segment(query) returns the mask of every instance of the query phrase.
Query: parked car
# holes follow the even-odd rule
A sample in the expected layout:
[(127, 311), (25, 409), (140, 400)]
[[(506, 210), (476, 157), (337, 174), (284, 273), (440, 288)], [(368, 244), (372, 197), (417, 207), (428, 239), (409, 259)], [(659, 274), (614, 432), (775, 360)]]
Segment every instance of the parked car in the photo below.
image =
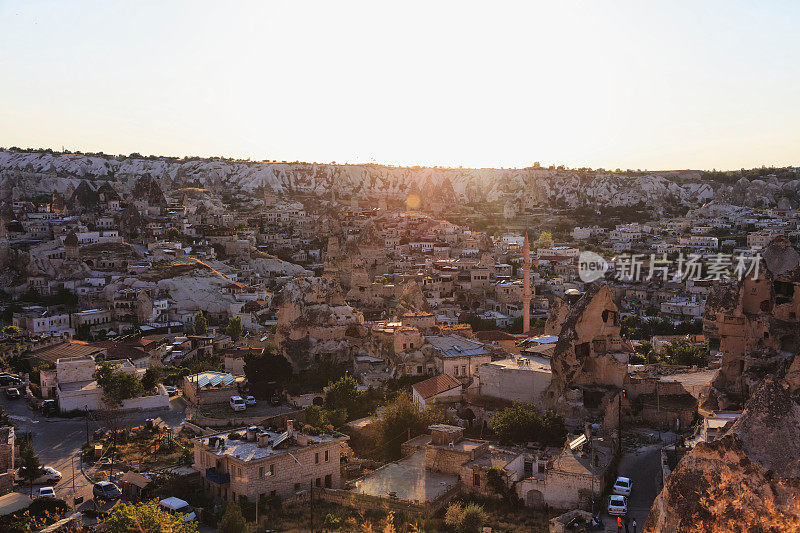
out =
[(38, 497), (55, 497), (54, 487), (43, 487), (39, 489), (38, 493)]
[(17, 376), (9, 374), (0, 374), (0, 386), (19, 386), (23, 383), (21, 379)]
[[(49, 466), (45, 466), (43, 474), (34, 480), (33, 484), (43, 484), (58, 483), (62, 478), (62, 473)], [(15, 480), (21, 483), (26, 481), (20, 475), (18, 469), (15, 475)]]
[(58, 410), (57, 404), (55, 400), (44, 400), (41, 405), (40, 409), (43, 414), (49, 414), (56, 413)]
[(21, 396), (20, 392), (17, 388), (13, 387), (5, 389), (5, 393), (6, 397), (10, 400), (15, 400), (21, 398)]
[(122, 494), (119, 488), (113, 483), (107, 481), (103, 481), (94, 484), (93, 489), (93, 496), (98, 499), (107, 500), (115, 500), (120, 498)]
[(171, 514), (182, 517), (184, 522), (189, 522), (196, 519), (196, 514), (192, 507), (185, 501), (176, 497), (169, 497), (159, 501), (159, 506)]
[(614, 516), (623, 516), (627, 514), (627, 500), (624, 496), (618, 495), (612, 495), (609, 499), (608, 510), (608, 514)]
[(256, 405), (256, 400), (254, 397), (254, 396), (249, 395), (245, 397), (245, 401), (246, 405), (250, 406), (252, 405)]
[(629, 478), (625, 477), (617, 477), (612, 489), (613, 494), (624, 496), (630, 496), (632, 488), (632, 482)]
[(242, 397), (238, 396), (231, 396), (229, 403), (231, 408), (235, 411), (242, 411), (246, 409), (246, 403)]
[(178, 394), (178, 390), (176, 387), (172, 386), (165, 386), (166, 393), (170, 396), (174, 396)]

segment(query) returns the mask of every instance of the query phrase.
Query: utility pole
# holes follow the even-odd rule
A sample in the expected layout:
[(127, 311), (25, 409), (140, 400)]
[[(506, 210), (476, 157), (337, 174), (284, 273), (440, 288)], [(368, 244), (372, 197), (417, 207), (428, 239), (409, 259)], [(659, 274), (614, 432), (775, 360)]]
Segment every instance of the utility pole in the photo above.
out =
[(89, 417), (88, 405), (86, 405), (85, 408), (85, 414), (86, 434), (86, 442), (87, 448), (89, 445), (89, 434), (88, 415)]
[(627, 397), (626, 389), (622, 388), (618, 395), (618, 432), (619, 450), (622, 454), (622, 429), (621, 406), (621, 401), (623, 396)]
[(75, 479), (74, 460), (74, 456), (71, 456), (72, 481), (72, 503), (73, 511), (77, 510), (76, 509), (75, 498)]

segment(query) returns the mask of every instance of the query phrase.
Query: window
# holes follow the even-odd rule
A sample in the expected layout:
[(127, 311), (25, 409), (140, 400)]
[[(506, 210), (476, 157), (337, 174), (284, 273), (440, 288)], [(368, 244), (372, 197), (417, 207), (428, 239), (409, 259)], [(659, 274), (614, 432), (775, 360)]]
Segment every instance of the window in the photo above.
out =
[(403, 343), (403, 350), (407, 349), (407, 343)]
[(315, 484), (317, 487), (321, 487), (321, 478), (316, 478), (315, 483)]
[(327, 450), (325, 450), (324, 455), (324, 460), (325, 462), (329, 462), (329, 451)]
[(270, 496), (272, 497), (276, 496), (276, 490), (271, 490), (270, 492)]
[(270, 475), (274, 475), (275, 471), (275, 465), (270, 463), (269, 470)]
[(467, 376), (466, 367), (466, 365), (462, 365), (461, 368), (461, 372), (462, 376)]
[(417, 374), (422, 374), (423, 370), (423, 369), (422, 365), (418, 365), (417, 368)]
[(454, 376), (458, 376), (459, 375), (458, 372), (458, 366), (455, 366), (454, 369)]
[(265, 473), (265, 469), (262, 465), (262, 467), (259, 467), (259, 477), (264, 477)]
[(325, 487), (327, 488), (331, 488), (332, 486), (332, 476), (333, 475), (329, 474), (325, 476)]
[(315, 453), (315, 464), (318, 464), (319, 462), (319, 453)]
[(476, 472), (476, 473), (473, 474), (473, 486), (477, 487), (480, 486), (480, 474)]
[(413, 351), (414, 347), (414, 343), (412, 343), (414, 342), (410, 343), (410, 349), (412, 349)]
[(299, 483), (295, 483), (294, 486), (294, 491), (297, 492), (301, 490), (301, 484)]
[(525, 461), (524, 464), (524, 476), (526, 477), (530, 477), (533, 473), (533, 465), (531, 461)]

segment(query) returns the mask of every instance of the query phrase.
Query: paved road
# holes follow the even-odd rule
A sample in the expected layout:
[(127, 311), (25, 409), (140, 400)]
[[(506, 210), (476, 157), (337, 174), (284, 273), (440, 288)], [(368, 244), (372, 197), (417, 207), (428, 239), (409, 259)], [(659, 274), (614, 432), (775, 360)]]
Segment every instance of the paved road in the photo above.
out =
[[(637, 532), (641, 533), (645, 521), (653, 502), (660, 491), (661, 485), (661, 458), (660, 451), (663, 444), (659, 443), (642, 447), (632, 451), (628, 451), (621, 457), (618, 469), (618, 475), (630, 478), (633, 482), (632, 495), (628, 498), (629, 516), (631, 520), (635, 519), (637, 523)], [(607, 532), (617, 532), (617, 518), (604, 513), (604, 522)], [(607, 508), (608, 496), (603, 500), (604, 508)], [(629, 531), (633, 532), (632, 526)]]
[[(43, 465), (50, 466), (62, 473), (62, 479), (55, 487), (56, 495), (70, 502), (73, 492), (73, 479), (75, 496), (83, 496), (85, 504), (93, 508), (91, 484), (81, 472), (80, 451), (87, 439), (87, 424), (83, 418), (67, 419), (43, 416), (29, 407), (24, 400), (10, 401), (2, 397), (0, 404), (17, 425), (17, 432), (21, 433), (31, 431), (34, 447)], [(132, 413), (124, 415), (123, 424), (132, 426), (139, 425), (149, 418), (161, 417), (169, 426), (178, 426), (185, 418), (185, 408), (182, 399), (173, 398), (170, 403), (170, 409)], [(88, 425), (89, 435), (96, 429), (104, 426), (103, 422), (90, 420)], [(28, 494), (30, 489), (26, 486), (16, 489), (20, 492)], [(34, 498), (39, 486), (34, 485)], [(104, 509), (110, 506), (100, 505)]]

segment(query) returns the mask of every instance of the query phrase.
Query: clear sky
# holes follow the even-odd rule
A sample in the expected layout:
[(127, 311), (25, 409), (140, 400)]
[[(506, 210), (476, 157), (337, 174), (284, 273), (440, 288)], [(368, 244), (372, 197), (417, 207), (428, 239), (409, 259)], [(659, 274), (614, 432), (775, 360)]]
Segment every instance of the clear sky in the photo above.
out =
[(87, 151), (168, 155), (219, 155), (257, 159), (512, 167), (533, 164), (645, 169), (696, 168), (737, 169), (741, 167), (800, 165), (800, 1), (645, 1), (403, 2), (329, 0), (318, 2), (25, 1), (0, 1), (0, 146), (47, 147)]

